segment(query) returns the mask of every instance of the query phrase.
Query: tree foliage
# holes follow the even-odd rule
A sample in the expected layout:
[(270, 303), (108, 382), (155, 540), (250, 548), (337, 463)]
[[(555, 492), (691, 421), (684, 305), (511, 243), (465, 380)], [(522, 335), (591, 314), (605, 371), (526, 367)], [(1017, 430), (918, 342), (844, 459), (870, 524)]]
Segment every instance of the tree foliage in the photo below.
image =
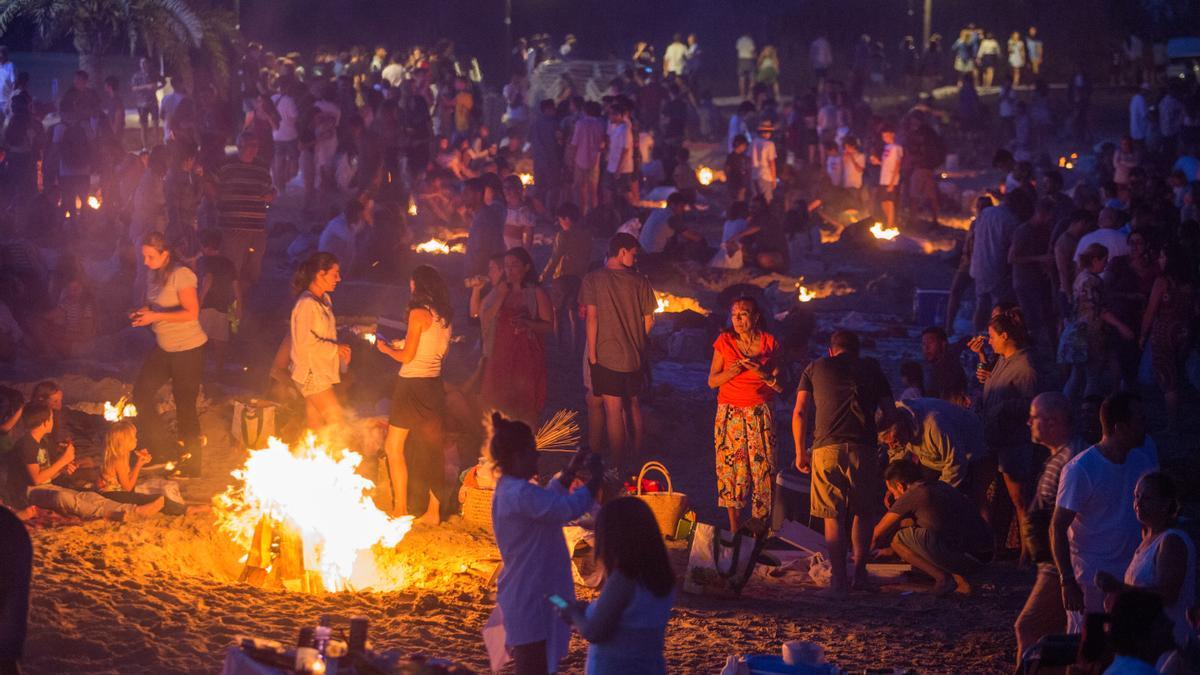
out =
[(174, 71), (189, 80), (196, 65), (203, 63), (219, 83), (227, 79), (237, 37), (235, 18), (228, 12), (195, 7), (186, 0), (6, 0), (0, 7), (0, 35), (15, 21), (27, 21), (33, 26), (40, 45), (44, 47), (63, 39), (70, 39), (80, 58), (81, 68), (98, 73), (104, 55), (119, 47), (126, 49), (132, 55), (142, 49), (151, 57), (162, 56)]

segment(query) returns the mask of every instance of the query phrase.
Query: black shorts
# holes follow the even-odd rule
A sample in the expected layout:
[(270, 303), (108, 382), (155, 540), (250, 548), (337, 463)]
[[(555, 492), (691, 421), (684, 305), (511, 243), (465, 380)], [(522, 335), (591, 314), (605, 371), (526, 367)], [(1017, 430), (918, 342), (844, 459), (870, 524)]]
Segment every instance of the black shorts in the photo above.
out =
[(879, 202), (896, 202), (898, 197), (899, 190), (898, 185), (894, 190), (889, 191), (886, 186), (880, 185), (877, 190), (877, 198)]
[(591, 364), (592, 393), (596, 396), (614, 396), (624, 398), (630, 398), (639, 395), (645, 379), (642, 371), (626, 372), (613, 371), (598, 364)]
[(157, 106), (138, 106), (137, 110), (139, 118), (139, 122), (141, 126), (149, 126), (149, 119), (153, 119), (155, 124), (157, 124), (159, 119), (159, 114)]
[(554, 309), (561, 314), (566, 311), (571, 311), (577, 307), (577, 299), (581, 284), (580, 276), (565, 275), (553, 279), (550, 290), (551, 299)]
[(445, 391), (441, 377), (414, 378), (398, 377), (392, 397), (388, 422), (390, 426), (412, 430), (433, 431), (440, 427), (444, 418), (445, 406)]

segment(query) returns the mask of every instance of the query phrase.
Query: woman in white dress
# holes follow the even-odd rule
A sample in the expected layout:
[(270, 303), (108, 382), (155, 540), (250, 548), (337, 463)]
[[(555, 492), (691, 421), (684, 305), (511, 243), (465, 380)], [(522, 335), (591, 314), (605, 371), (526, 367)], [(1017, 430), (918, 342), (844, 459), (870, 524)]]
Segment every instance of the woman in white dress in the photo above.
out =
[(289, 365), (291, 378), (305, 399), (307, 429), (317, 430), (326, 425), (340, 424), (345, 417), (333, 387), (340, 382), (341, 365), (349, 363), (351, 350), (349, 346), (338, 343), (336, 322), (332, 309), (332, 300), (330, 295), (341, 281), (338, 259), (330, 253), (318, 252), (309, 256), (297, 269), (292, 281), (292, 289), (298, 296), (290, 317), (290, 348)]
[(1014, 88), (1019, 86), (1021, 73), (1026, 66), (1027, 58), (1025, 43), (1018, 32), (1014, 31), (1011, 35), (1007, 45), (1008, 57), (1008, 61), (1011, 71), (1012, 85)]

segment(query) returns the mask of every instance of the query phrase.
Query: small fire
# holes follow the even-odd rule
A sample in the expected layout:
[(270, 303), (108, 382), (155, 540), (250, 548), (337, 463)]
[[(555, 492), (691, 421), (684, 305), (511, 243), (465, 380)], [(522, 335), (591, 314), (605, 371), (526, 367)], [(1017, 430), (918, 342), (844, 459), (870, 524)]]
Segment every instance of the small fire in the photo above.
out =
[(439, 254), (460, 253), (465, 252), (465, 247), (462, 243), (449, 244), (445, 241), (434, 238), (413, 246), (413, 250), (420, 253), (430, 253)]
[(417, 205), (414, 201), (410, 199), (409, 205), (407, 210), (408, 216), (418, 216), (418, 209)]
[(835, 297), (853, 294), (856, 290), (846, 282), (832, 280), (804, 283), (805, 279), (801, 276), (796, 283), (798, 302), (805, 303), (834, 296)]
[(116, 422), (126, 418), (137, 417), (137, 410), (134, 404), (127, 402), (126, 397), (121, 397), (115, 405), (108, 401), (105, 401), (103, 407), (103, 415), (105, 420), (109, 422)]
[(800, 285), (798, 288), (798, 298), (799, 302), (806, 303), (818, 298), (816, 294), (809, 290), (806, 286)]
[(90, 195), (87, 199), (87, 206), (93, 210), (97, 210), (101, 208), (102, 203), (99, 197), (95, 195)]
[(375, 345), (377, 341), (377, 334), (370, 332), (363, 334), (363, 338), (371, 345)]
[(532, 174), (528, 173), (519, 173), (518, 176), (520, 181), (523, 186), (528, 187), (534, 185), (534, 178)]
[(249, 548), (252, 544), (255, 529), (262, 518), (270, 519), (294, 530), (304, 542), (304, 569), (319, 573), (326, 590), (366, 589), (386, 590), (402, 582), (388, 566), (387, 553), (403, 539), (412, 527), (412, 516), (393, 518), (378, 509), (370, 497), (374, 483), (356, 472), (363, 456), (347, 449), (336, 453), (309, 433), (299, 447), (291, 448), (272, 436), (266, 449), (251, 451), (243, 467), (231, 473), (238, 481), (215, 499), (216, 524), (237, 544)]
[(703, 186), (708, 186), (712, 184), (714, 180), (714, 173), (712, 169), (706, 166), (700, 166), (696, 173), (698, 182)]
[(676, 313), (690, 310), (707, 316), (711, 312), (700, 306), (696, 298), (676, 296), (665, 292), (655, 291), (657, 306), (653, 313)]
[(889, 241), (893, 240), (899, 236), (900, 232), (898, 228), (885, 228), (881, 222), (875, 222), (870, 229), (871, 234), (876, 238)]

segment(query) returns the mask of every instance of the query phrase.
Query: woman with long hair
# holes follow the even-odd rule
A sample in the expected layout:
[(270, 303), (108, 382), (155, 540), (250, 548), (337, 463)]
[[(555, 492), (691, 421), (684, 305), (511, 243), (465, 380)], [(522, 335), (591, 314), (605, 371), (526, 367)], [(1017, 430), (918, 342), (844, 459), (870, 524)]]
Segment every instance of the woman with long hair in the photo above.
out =
[[(204, 369), (204, 347), (208, 339), (200, 325), (196, 274), (180, 263), (168, 247), (164, 233), (155, 231), (148, 234), (142, 241), (141, 252), (144, 265), (148, 271), (145, 305), (129, 315), (133, 327), (150, 327), (155, 336), (156, 344), (143, 364), (133, 388), (133, 397), (148, 444), (164, 457), (181, 460), (178, 468), (183, 475), (198, 476), (201, 470), (200, 424), (196, 405)], [(166, 382), (170, 382), (176, 411), (177, 443), (165, 439), (166, 431), (158, 413), (157, 392)]]
[(505, 279), (495, 291), (499, 305), (494, 332), (492, 353), (485, 367), (482, 388), (482, 397), (485, 407), (499, 410), (532, 426), (536, 423), (547, 396), (547, 371), (543, 336), (553, 331), (552, 307), (548, 294), (538, 286), (532, 259), (526, 249), (518, 247), (506, 252), (504, 260)]
[(596, 520), (595, 541), (595, 558), (603, 568), (605, 579), (603, 589), (598, 599), (591, 604), (580, 602), (570, 606), (562, 613), (589, 643), (586, 672), (593, 675), (634, 673), (667, 673), (664, 651), (665, 633), (674, 599), (675, 579), (662, 538), (653, 514), (645, 502), (633, 497), (623, 497), (603, 505)]
[[(575, 601), (570, 559), (562, 526), (586, 513), (593, 505), (603, 480), (603, 468), (598, 455), (582, 451), (576, 454), (566, 468), (544, 488), (531, 480), (537, 475), (539, 457), (531, 427), (494, 411), (491, 416), (488, 452), (499, 472), (492, 504), (493, 531), (503, 564), (497, 583), (497, 603), (502, 616), (507, 642), (519, 675), (542, 675), (556, 671), (558, 662), (566, 653), (570, 638), (569, 626), (559, 620), (547, 598), (556, 595), (570, 605)], [(571, 492), (569, 487), (587, 459), (590, 478), (588, 484)]]
[(442, 505), (448, 504), (444, 467), (443, 428), (446, 409), (445, 392), (441, 376), (442, 363), (450, 343), (453, 311), (447, 286), (438, 272), (426, 264), (414, 269), (410, 283), (411, 295), (405, 340), (395, 348), (387, 340), (379, 339), (376, 343), (378, 350), (401, 364), (392, 400), (385, 446), (392, 493), (392, 515), (418, 514), (423, 522), (434, 524), (440, 523)]
[(770, 402), (782, 389), (777, 381), (779, 345), (775, 338), (763, 328), (763, 315), (754, 298), (743, 297), (735, 300), (730, 307), (731, 327), (720, 334), (715, 342), (708, 382), (710, 388), (718, 389), (717, 408), (714, 429), (718, 498), (718, 505), (727, 508), (731, 532), (739, 529), (739, 513), (750, 503), (752, 517), (764, 528), (771, 509), (775, 462), (778, 445)]
[(333, 388), (340, 380), (341, 367), (350, 362), (351, 348), (337, 341), (337, 328), (330, 295), (340, 282), (340, 264), (335, 256), (324, 251), (312, 254), (298, 266), (292, 280), (292, 290), (298, 296), (290, 316), (290, 347), (289, 368), (292, 380), (304, 397), (307, 427), (314, 430), (330, 425), (340, 424), (345, 417)]
[(1194, 266), (1189, 263), (1185, 250), (1178, 246), (1164, 246), (1156, 259), (1162, 272), (1154, 282), (1141, 324), (1139, 347), (1143, 349), (1149, 344), (1151, 351), (1152, 370), (1165, 399), (1169, 428), (1176, 429), (1179, 420), (1180, 389), (1186, 360), (1193, 343), (1192, 329), (1195, 318), (1195, 291)]

